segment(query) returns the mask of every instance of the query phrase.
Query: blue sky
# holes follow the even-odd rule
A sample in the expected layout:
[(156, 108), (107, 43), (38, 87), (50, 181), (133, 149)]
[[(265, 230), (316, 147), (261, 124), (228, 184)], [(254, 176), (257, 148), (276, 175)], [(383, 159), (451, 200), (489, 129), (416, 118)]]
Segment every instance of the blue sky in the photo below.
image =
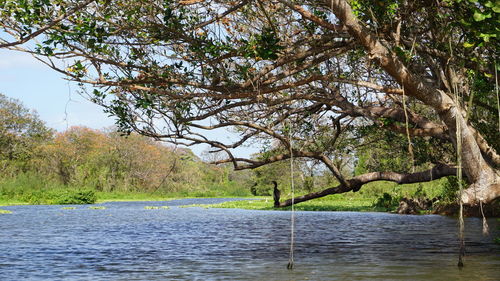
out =
[[(0, 93), (19, 100), (27, 107), (37, 111), (41, 119), (45, 121), (48, 126), (62, 132), (70, 126), (84, 126), (96, 129), (106, 128), (114, 125), (114, 118), (103, 112), (102, 108), (90, 102), (78, 94), (79, 87), (75, 84), (64, 80), (62, 75), (51, 69), (35, 59), (29, 54), (2, 49), (0, 49)], [(236, 153), (236, 157), (247, 157), (252, 153), (257, 152), (256, 148), (241, 148)], [(231, 133), (212, 132), (219, 141), (227, 142), (231, 137)], [(189, 147), (199, 156), (208, 146)]]
[(114, 120), (106, 115), (100, 107), (86, 100), (77, 93), (78, 86), (63, 79), (62, 75), (54, 71), (40, 62), (36, 60), (30, 55), (23, 53), (0, 49), (0, 93), (13, 98), (21, 100), (26, 107), (36, 110), (49, 127), (62, 131), (71, 126), (80, 125), (98, 129), (114, 125)]

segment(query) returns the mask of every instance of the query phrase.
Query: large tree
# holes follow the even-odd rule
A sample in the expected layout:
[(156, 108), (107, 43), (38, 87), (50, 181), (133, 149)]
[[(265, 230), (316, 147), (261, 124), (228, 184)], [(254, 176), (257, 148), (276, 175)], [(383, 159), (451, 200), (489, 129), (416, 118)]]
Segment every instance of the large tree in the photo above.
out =
[[(462, 173), (469, 184), (460, 196), (463, 203), (490, 202), (500, 196), (499, 150), (498, 90), (496, 85), (500, 7), (498, 1), (424, 0), (420, 1), (330, 0), (179, 0), (126, 0), (67, 1), (53, 0), (5, 0), (0, 5), (1, 26), (5, 29), (0, 47), (32, 52), (51, 67), (83, 85), (92, 100), (117, 117), (121, 128), (179, 144), (191, 145), (205, 143), (226, 153), (227, 158), (216, 163), (232, 163), (235, 169), (254, 168), (293, 157), (307, 158), (322, 162), (338, 180), (338, 186), (296, 198), (297, 202), (331, 194), (358, 190), (368, 182), (386, 180), (402, 183), (422, 182)], [(382, 138), (388, 132), (399, 134), (408, 140), (408, 171), (369, 171), (350, 178), (339, 171), (339, 158), (376, 139), (374, 133)], [(240, 138), (229, 144), (208, 138), (205, 131), (229, 128)], [(262, 145), (262, 151), (257, 159), (238, 158), (233, 155), (234, 149), (248, 145)], [(456, 157), (433, 157), (434, 149), (415, 152), (418, 143), (426, 147), (451, 145)], [(29, 50), (20, 45), (42, 33), (44, 37)], [(373, 130), (369, 138), (356, 133), (365, 126)], [(71, 66), (61, 66), (57, 59), (73, 59)], [(292, 201), (287, 199), (280, 206), (288, 206)]]

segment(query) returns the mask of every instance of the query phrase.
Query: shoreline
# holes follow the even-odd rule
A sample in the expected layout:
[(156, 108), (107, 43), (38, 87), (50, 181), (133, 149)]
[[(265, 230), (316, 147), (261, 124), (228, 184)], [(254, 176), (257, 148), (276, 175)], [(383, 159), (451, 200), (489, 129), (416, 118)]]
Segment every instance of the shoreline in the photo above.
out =
[[(185, 207), (221, 208), (270, 211), (291, 211), (291, 206), (283, 208), (277, 208), (273, 207), (272, 198), (261, 196), (244, 197), (238, 196), (215, 196), (204, 197), (188, 196), (184, 197), (178, 196), (151, 196), (143, 193), (126, 196), (122, 194), (112, 196), (104, 196), (96, 200), (95, 204), (101, 204), (111, 202), (142, 202), (169, 201), (187, 199), (206, 199), (213, 198), (244, 199), (242, 200), (231, 200), (226, 202), (214, 204), (203, 204), (185, 205)], [(388, 208), (376, 206), (374, 200), (369, 198), (323, 198), (300, 203), (294, 206), (294, 210), (299, 211), (326, 211), (333, 212), (337, 211), (352, 212), (374, 212), (397, 213), (394, 208)], [(431, 215), (456, 216), (458, 212), (458, 205), (453, 203), (438, 205), (428, 210), (424, 210), (415, 215)], [(0, 200), (0, 207), (36, 205), (94, 205), (92, 204), (33, 204), (16, 200), (8, 200)], [(484, 212), (487, 217), (500, 217), (500, 202), (484, 207)], [(478, 206), (465, 208), (465, 215), (468, 217), (481, 217), (482, 215)]]
[(0, 207), (13, 206), (25, 206), (48, 205), (62, 205), (60, 206), (69, 205), (90, 205), (106, 203), (111, 202), (145, 202), (152, 201), (150, 202), (161, 201), (169, 201), (187, 199), (201, 199), (218, 198), (239, 199), (258, 200), (264, 198), (261, 196), (254, 196), (250, 197), (240, 196), (209, 196), (205, 197), (189, 196), (184, 197), (180, 196), (167, 197), (156, 196), (148, 197), (143, 194), (135, 194), (140, 196), (134, 197), (135, 196), (125, 197), (127, 196), (114, 198), (109, 197), (101, 198), (97, 199), (95, 203), (91, 204), (36, 204), (23, 201), (6, 199), (0, 199)]

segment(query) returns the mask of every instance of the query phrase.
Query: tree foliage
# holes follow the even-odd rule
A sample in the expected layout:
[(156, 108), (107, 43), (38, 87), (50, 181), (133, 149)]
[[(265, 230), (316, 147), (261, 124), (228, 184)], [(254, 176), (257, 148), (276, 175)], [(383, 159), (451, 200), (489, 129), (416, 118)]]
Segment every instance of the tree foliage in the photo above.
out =
[(99, 191), (107, 191), (178, 192), (184, 190), (202, 190), (212, 182), (217, 181), (218, 174), (223, 173), (201, 162), (188, 150), (181, 149), (177, 150), (145, 137), (136, 134), (132, 134), (126, 137), (114, 131), (104, 132), (83, 127), (72, 127), (61, 133), (57, 133), (53, 140), (40, 146), (37, 159), (35, 159), (38, 172), (45, 176), (57, 180), (66, 185), (75, 186), (86, 186), (94, 188)]
[[(111, 129), (104, 131), (81, 127), (72, 127), (62, 132), (56, 132), (45, 125), (36, 112), (29, 109), (17, 100), (0, 95), (0, 182), (12, 180), (16, 183), (12, 192), (23, 192), (23, 189), (34, 189), (32, 194), (25, 195), (27, 202), (37, 203), (41, 194), (48, 188), (52, 199), (46, 202), (64, 203), (77, 202), (79, 197), (87, 197), (88, 190), (78, 190), (85, 187), (97, 191), (153, 192), (158, 191), (163, 193), (188, 192), (198, 191), (201, 196), (214, 185), (229, 185), (228, 171), (200, 161), (189, 149), (177, 148), (134, 133), (126, 136)], [(246, 195), (250, 194), (249, 186), (238, 189), (240, 193), (246, 188)], [(54, 190), (62, 186), (68, 190)], [(77, 187), (76, 191), (70, 191), (69, 187)], [(247, 180), (242, 178), (241, 182)]]
[[(11, 38), (4, 38), (3, 46), (22, 49), (18, 43), (40, 30), (45, 36), (32, 52), (45, 59), (48, 65), (75, 81), (94, 88), (88, 92), (91, 99), (117, 118), (117, 124), (122, 131), (139, 133), (179, 144), (191, 145), (205, 143), (227, 154), (227, 158), (216, 163), (231, 163), (237, 169), (255, 168), (294, 157), (320, 161), (337, 179), (339, 186), (301, 198), (309, 199), (333, 193), (356, 191), (365, 183), (378, 180), (389, 180), (401, 183), (428, 181), (463, 170), (471, 187), (461, 195), (464, 203), (488, 202), (500, 196), (499, 158), (498, 97), (494, 80), (497, 73), (499, 1), (477, 0), (409, 1), (335, 0), (271, 1), (249, 0), (231, 1), (217, 0), (195, 1), (146, 0), (128, 1), (57, 1), (6, 1), (2, 5), (2, 25)], [(409, 163), (390, 173), (391, 166), (372, 165), (367, 172), (352, 178), (343, 172), (341, 160), (354, 153), (367, 153), (362, 148), (373, 145), (387, 156), (407, 159)], [(230, 143), (206, 138), (203, 132), (230, 127), (240, 138)], [(232, 150), (245, 145), (260, 145), (263, 151), (257, 159), (237, 158)], [(53, 59), (75, 59), (70, 67), (60, 69)]]
[(53, 131), (45, 125), (45, 123), (38, 117), (37, 113), (28, 109), (19, 101), (0, 94), (0, 159), (4, 174), (7, 168), (12, 168), (15, 166), (20, 169), (26, 169), (26, 164), (30, 158), (32, 159), (36, 150), (35, 148), (52, 137)]

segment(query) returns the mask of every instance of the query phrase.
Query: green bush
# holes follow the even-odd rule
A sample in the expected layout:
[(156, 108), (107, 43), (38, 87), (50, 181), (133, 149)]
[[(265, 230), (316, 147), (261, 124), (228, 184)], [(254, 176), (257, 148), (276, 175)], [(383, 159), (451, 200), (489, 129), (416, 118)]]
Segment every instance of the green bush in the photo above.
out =
[(28, 190), (21, 195), (21, 199), (31, 204), (61, 204), (59, 205), (68, 204), (92, 204), (96, 202), (97, 198), (95, 192), (91, 190), (87, 190), (69, 189), (50, 189)]
[(400, 198), (396, 198), (392, 196), (388, 193), (384, 192), (382, 196), (378, 198), (375, 204), (373, 204), (377, 207), (381, 207), (386, 209), (387, 210), (395, 209), (399, 204)]
[[(459, 185), (458, 178), (454, 176), (450, 176), (446, 178), (446, 183), (442, 184), (442, 188), (441, 192), (439, 196), (441, 197), (443, 201), (448, 202), (454, 202), (457, 200), (457, 196), (459, 189)], [(461, 186), (466, 187), (467, 184), (463, 181)]]
[(250, 193), (255, 196), (270, 196), (273, 188), (272, 185), (262, 185), (264, 186), (259, 185), (255, 185), (250, 188)]
[(65, 194), (61, 194), (59, 198), (55, 201), (55, 204), (92, 204), (96, 202), (97, 198), (96, 193), (92, 190), (68, 190)]

